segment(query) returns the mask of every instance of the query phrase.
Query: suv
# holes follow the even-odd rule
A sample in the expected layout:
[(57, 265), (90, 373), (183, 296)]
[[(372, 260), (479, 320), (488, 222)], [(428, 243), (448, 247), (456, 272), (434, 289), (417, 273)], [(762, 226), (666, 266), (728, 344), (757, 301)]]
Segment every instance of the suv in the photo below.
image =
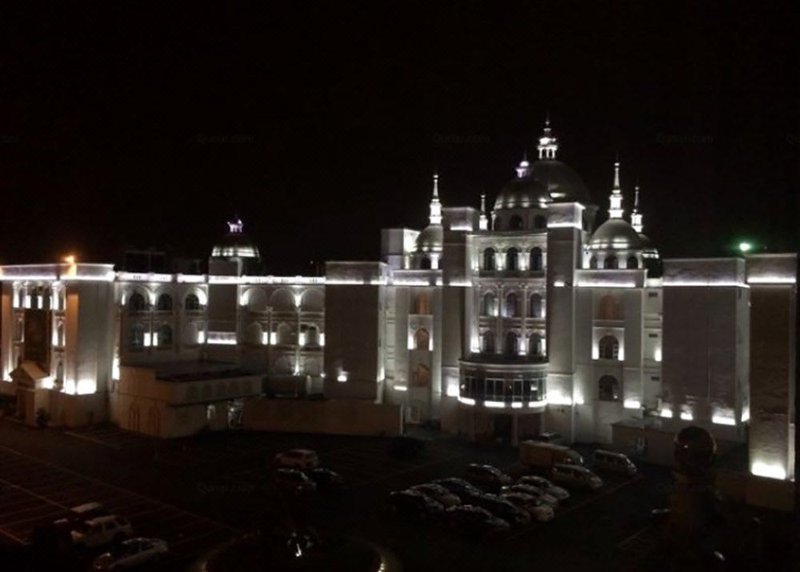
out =
[(551, 477), (553, 481), (567, 485), (582, 488), (589, 488), (593, 490), (599, 489), (603, 485), (603, 481), (594, 473), (585, 467), (568, 464), (557, 464), (552, 467), (551, 473)]
[(110, 515), (95, 518), (79, 524), (76, 529), (71, 531), (71, 537), (74, 544), (81, 547), (91, 548), (104, 545), (113, 542), (120, 542), (133, 536), (133, 531), (130, 523), (128, 520), (118, 516)]
[(563, 437), (560, 433), (554, 432), (544, 432), (530, 438), (533, 440), (541, 442), (545, 442), (560, 445), (564, 445), (565, 441)]
[(315, 468), (319, 465), (319, 460), (316, 452), (308, 449), (292, 449), (276, 454), (273, 460), (275, 466), (283, 468), (293, 468), (303, 470), (309, 470)]
[(465, 475), (466, 480), (479, 487), (489, 491), (498, 491), (503, 487), (513, 483), (513, 479), (492, 465), (473, 464), (468, 465)]
[(627, 456), (621, 453), (598, 449), (594, 452), (593, 457), (596, 468), (607, 471), (627, 474), (629, 476), (634, 476), (637, 472), (637, 468)]

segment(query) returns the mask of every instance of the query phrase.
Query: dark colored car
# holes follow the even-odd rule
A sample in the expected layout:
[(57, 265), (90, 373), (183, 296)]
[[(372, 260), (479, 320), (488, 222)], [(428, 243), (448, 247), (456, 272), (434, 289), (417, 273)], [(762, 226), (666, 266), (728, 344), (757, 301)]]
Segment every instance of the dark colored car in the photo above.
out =
[(474, 485), (489, 492), (499, 492), (502, 487), (513, 483), (513, 479), (508, 475), (504, 473), (494, 466), (473, 463), (468, 466), (465, 472), (465, 479)]
[(318, 490), (339, 490), (343, 488), (345, 484), (344, 478), (339, 473), (327, 468), (318, 467), (307, 471), (305, 473), (315, 484)]
[(393, 438), (390, 440), (387, 451), (391, 457), (403, 459), (410, 459), (418, 457), (426, 448), (427, 442), (423, 439), (405, 435), (401, 435)]
[(390, 492), (390, 505), (392, 509), (396, 514), (421, 520), (435, 517), (441, 514), (445, 510), (442, 504), (421, 493), (405, 490)]
[(316, 484), (307, 476), (301, 471), (297, 469), (280, 468), (276, 469), (274, 478), (276, 487), (280, 490), (297, 495), (308, 493), (312, 493), (316, 491)]
[(497, 495), (489, 494), (484, 494), (479, 497), (470, 498), (469, 503), (480, 507), (489, 511), (495, 516), (501, 518), (510, 524), (520, 526), (529, 524), (530, 520), (530, 516), (527, 511), (522, 509), (505, 499)]
[(465, 500), (461, 497), (473, 495), (480, 495), (481, 491), (467, 481), (460, 478), (451, 477), (449, 478), (444, 478), (432, 481), (433, 484), (437, 484), (444, 487), (452, 493), (462, 498), (462, 502)]
[(556, 432), (544, 432), (532, 437), (531, 436), (531, 440), (550, 443), (560, 445), (566, 444), (565, 440), (561, 434)]
[(446, 514), (447, 521), (450, 527), (458, 532), (472, 537), (487, 538), (495, 537), (501, 535), (510, 529), (510, 525), (504, 520), (495, 516), (486, 509), (472, 505), (459, 505), (447, 509)]

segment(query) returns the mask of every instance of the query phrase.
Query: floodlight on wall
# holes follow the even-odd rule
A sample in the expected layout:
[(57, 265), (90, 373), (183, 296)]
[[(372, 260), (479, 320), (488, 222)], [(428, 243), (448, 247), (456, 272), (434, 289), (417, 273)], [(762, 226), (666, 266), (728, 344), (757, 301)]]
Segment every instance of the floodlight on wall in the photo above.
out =
[(625, 399), (623, 405), (625, 409), (632, 409), (636, 410), (641, 408), (641, 401), (638, 399)]
[(393, 386), (394, 390), (402, 392), (406, 392), (408, 391), (408, 387), (405, 385), (395, 385)]
[(686, 421), (693, 421), (693, 414), (689, 411), (683, 410), (680, 414), (680, 419)]
[(446, 391), (446, 395), (449, 397), (458, 397), (459, 395), (459, 389), (457, 385), (448, 385)]
[(751, 473), (754, 475), (774, 479), (785, 480), (787, 476), (785, 467), (779, 463), (768, 463), (760, 461), (755, 461), (751, 466)]
[(343, 383), (348, 381), (348, 372), (342, 371), (340, 371), (337, 376), (337, 382)]
[(471, 398), (462, 397), (458, 397), (458, 401), (466, 405), (474, 406), (475, 404), (475, 400)]
[(663, 407), (660, 411), (659, 415), (663, 418), (671, 418), (673, 417), (673, 413), (671, 409), (666, 407)]

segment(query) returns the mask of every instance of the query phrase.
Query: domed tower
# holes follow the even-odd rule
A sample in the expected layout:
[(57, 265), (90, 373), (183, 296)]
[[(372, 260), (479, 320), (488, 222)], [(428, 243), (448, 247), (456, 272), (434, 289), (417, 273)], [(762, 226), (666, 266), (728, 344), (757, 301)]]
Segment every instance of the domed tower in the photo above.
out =
[(433, 196), (430, 205), (429, 225), (418, 235), (416, 242), (416, 252), (414, 256), (414, 268), (423, 269), (437, 269), (441, 267), (441, 259), (444, 243), (444, 233), (442, 223), (442, 206), (439, 199), (438, 188), (438, 174), (433, 174)]
[(591, 230), (597, 209), (591, 202), (588, 189), (578, 174), (570, 167), (557, 159), (558, 139), (553, 135), (548, 116), (542, 135), (537, 145), (538, 159), (530, 164), (526, 155), (517, 168), (517, 177), (504, 186), (496, 200), (493, 213), (495, 230), (531, 230), (546, 229), (547, 219), (545, 210), (550, 203), (577, 202), (585, 207), (583, 224), (584, 230)]
[(243, 230), (243, 222), (239, 218), (228, 222), (229, 232), (219, 239), (213, 247), (209, 261), (209, 274), (215, 274), (231, 275), (258, 274), (261, 270), (261, 261), (259, 249), (245, 234)]
[(586, 266), (593, 269), (601, 268), (608, 269), (629, 268), (627, 269), (643, 268), (643, 252), (645, 244), (642, 238), (635, 228), (623, 218), (624, 212), (622, 205), (623, 196), (620, 185), (620, 164), (617, 160), (614, 164), (614, 181), (610, 198), (609, 219), (597, 228), (588, 244)]

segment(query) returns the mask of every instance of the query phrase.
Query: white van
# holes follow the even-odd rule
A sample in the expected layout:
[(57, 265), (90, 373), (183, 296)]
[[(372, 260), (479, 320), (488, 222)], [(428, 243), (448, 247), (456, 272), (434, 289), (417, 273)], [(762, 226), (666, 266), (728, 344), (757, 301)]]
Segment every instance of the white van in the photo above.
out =
[(603, 485), (603, 481), (594, 473), (588, 469), (582, 466), (570, 464), (554, 464), (551, 470), (551, 478), (554, 482), (562, 484), (569, 487), (597, 489)]
[(623, 473), (633, 477), (637, 472), (637, 468), (629, 458), (625, 454), (604, 450), (596, 450), (593, 455), (594, 463), (596, 468), (613, 472)]

